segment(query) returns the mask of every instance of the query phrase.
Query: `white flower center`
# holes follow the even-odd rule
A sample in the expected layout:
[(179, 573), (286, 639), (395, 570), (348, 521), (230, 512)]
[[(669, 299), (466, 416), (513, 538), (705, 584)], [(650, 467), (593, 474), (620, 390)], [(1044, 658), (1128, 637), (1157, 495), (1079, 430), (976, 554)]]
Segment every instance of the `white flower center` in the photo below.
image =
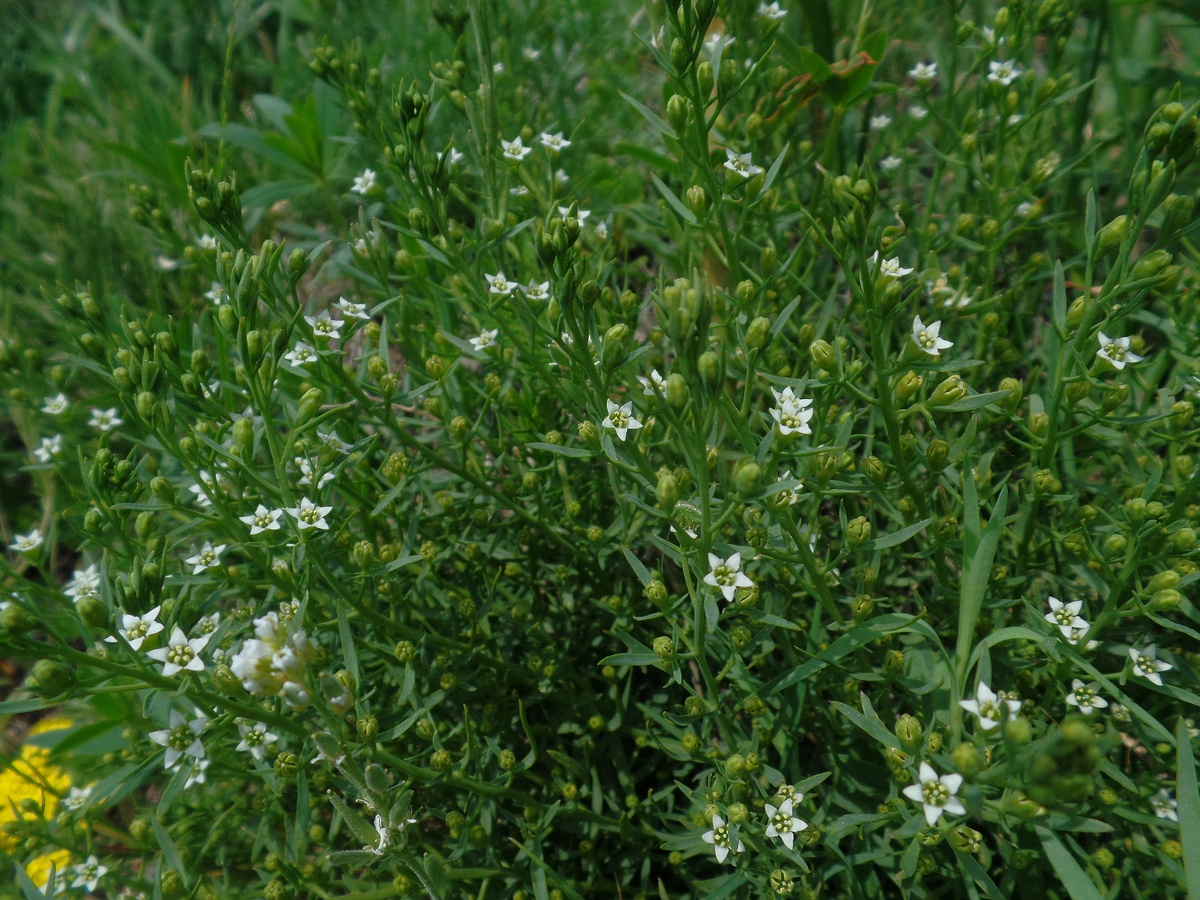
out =
[(940, 781), (925, 784), (923, 788), (924, 801), (925, 805), (937, 807), (944, 807), (951, 796), (949, 791)]
[(714, 829), (714, 845), (727, 848), (731, 848), (731, 842), (729, 832), (727, 827), (722, 826), (718, 828)]
[(1074, 619), (1074, 615), (1065, 607), (1061, 607), (1053, 612), (1054, 617), (1060, 626), (1070, 626)]
[(937, 338), (927, 330), (922, 330), (916, 334), (917, 343), (924, 349), (933, 349), (936, 345)]
[(314, 525), (321, 520), (321, 515), (316, 508), (310, 508), (302, 511), (299, 517), (300, 520), (309, 525)]
[(725, 565), (719, 565), (713, 569), (713, 578), (720, 586), (734, 586), (738, 570)]
[(173, 645), (169, 649), (167, 655), (167, 661), (184, 669), (196, 655), (188, 643)]
[(612, 424), (615, 429), (620, 429), (628, 427), (629, 416), (620, 410), (615, 410), (610, 413), (609, 417)]
[(772, 824), (779, 833), (790, 833), (791, 829), (791, 817), (787, 816), (782, 813), (777, 813), (772, 819)]
[(195, 738), (195, 736), (188, 725), (182, 724), (172, 728), (167, 741), (167, 746), (173, 749), (181, 751), (185, 750), (191, 745)]

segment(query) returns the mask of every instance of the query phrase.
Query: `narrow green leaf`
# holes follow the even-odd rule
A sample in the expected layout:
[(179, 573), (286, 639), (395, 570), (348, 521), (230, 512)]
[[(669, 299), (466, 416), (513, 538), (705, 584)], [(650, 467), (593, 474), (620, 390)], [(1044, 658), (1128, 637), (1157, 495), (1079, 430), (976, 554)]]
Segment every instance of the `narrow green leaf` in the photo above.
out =
[(150, 815), (151, 826), (160, 849), (167, 864), (186, 877), (186, 870), (177, 848), (164, 827), (156, 816)]
[(658, 655), (652, 652), (627, 652), (611, 655), (600, 660), (598, 665), (622, 665), (645, 666), (654, 664), (659, 661)]
[(352, 676), (356, 684), (361, 683), (357, 651), (350, 625), (350, 617), (349, 610), (343, 606), (338, 611), (339, 634), (347, 669)]
[(640, 102), (624, 92), (620, 91), (621, 96), (627, 101), (659, 132), (668, 136), (674, 136), (674, 129), (647, 107)]
[(902, 749), (898, 739), (882, 723), (877, 716), (873, 718), (867, 716), (844, 703), (835, 700), (832, 704), (834, 709), (846, 716), (852, 723), (884, 745), (891, 748)]
[(1053, 277), (1053, 314), (1056, 327), (1061, 334), (1066, 334), (1067, 326), (1067, 306), (1064, 269), (1060, 260), (1056, 260)]
[(584, 448), (571, 447), (543, 442), (532, 442), (526, 445), (527, 447), (546, 451), (559, 455), (575, 458), (587, 458), (593, 456), (593, 452)]
[(917, 534), (932, 522), (934, 518), (930, 517), (915, 523), (897, 531), (866, 542), (858, 547), (858, 551), (869, 552), (891, 548), (905, 542)]
[(1176, 793), (1180, 830), (1179, 839), (1183, 847), (1183, 863), (1188, 896), (1200, 899), (1200, 787), (1197, 783), (1196, 765), (1188, 723), (1180, 715), (1176, 728), (1177, 760), (1177, 784)]
[(655, 187), (680, 218), (688, 225), (697, 225), (697, 220), (694, 215), (657, 175), (652, 175), (651, 180)]
[(1090, 879), (1069, 850), (1052, 831), (1038, 826), (1037, 832), (1045, 851), (1046, 856), (1063, 886), (1073, 900), (1103, 900), (1103, 896)]
[(1006, 390), (977, 394), (965, 397), (957, 401), (934, 408), (936, 412), (961, 412), (970, 411), (982, 408), (1005, 399), (1011, 394)]
[(790, 147), (790, 143), (785, 143), (783, 148), (767, 172), (759, 196), (763, 196), (769, 189), (778, 175)]
[(1086, 197), (1085, 216), (1085, 243), (1089, 257), (1092, 255), (1093, 247), (1096, 237), (1097, 229), (1097, 214), (1095, 193), (1094, 189), (1089, 189)]

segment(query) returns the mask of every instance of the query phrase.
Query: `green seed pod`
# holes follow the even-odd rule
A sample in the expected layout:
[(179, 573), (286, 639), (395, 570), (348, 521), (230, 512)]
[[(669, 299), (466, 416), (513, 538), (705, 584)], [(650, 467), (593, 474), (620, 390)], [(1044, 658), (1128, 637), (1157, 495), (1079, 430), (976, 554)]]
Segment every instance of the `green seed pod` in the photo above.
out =
[[(869, 619), (874, 610), (874, 601), (872, 597), (864, 594), (855, 598), (853, 604), (853, 615), (855, 622), (861, 623)], [(869, 536), (869, 529), (866, 534)], [(870, 523), (866, 523), (868, 528)], [(851, 543), (861, 543), (852, 541)], [(851, 522), (851, 526), (855, 523)]]
[(660, 508), (665, 512), (670, 512), (679, 500), (680, 492), (677, 479), (671, 474), (667, 473), (659, 477), (656, 487), (656, 495)]
[(685, 377), (678, 373), (672, 373), (667, 377), (666, 388), (666, 395), (668, 403), (675, 409), (681, 409), (687, 402), (689, 390)]
[[(667, 113), (667, 120), (677, 133), (682, 133), (686, 126), (690, 109), (688, 101), (683, 96), (675, 94), (668, 101), (666, 109)], [(697, 67), (697, 73), (701, 78), (705, 66), (708, 66), (708, 73), (711, 78), (711, 67), (706, 61)]]
[(920, 389), (924, 381), (923, 377), (910, 370), (904, 374), (897, 383), (895, 387), (895, 392), (896, 398), (902, 402), (906, 402), (914, 396)]
[(652, 646), (654, 653), (658, 656), (660, 660), (667, 661), (673, 659), (676, 653), (676, 647), (674, 641), (668, 636), (661, 636), (654, 639)]
[(307, 423), (319, 411), (324, 399), (323, 391), (319, 388), (314, 387), (305, 392), (298, 404), (295, 426), (299, 427)]
[(947, 462), (950, 448), (948, 443), (944, 440), (940, 438), (936, 438), (930, 442), (926, 452), (926, 460), (930, 471), (936, 473), (943, 470)]
[(961, 743), (954, 750), (952, 754), (956, 771), (969, 778), (979, 773), (984, 768), (984, 760), (974, 744), (966, 743)]
[(923, 730), (919, 721), (909, 714), (904, 714), (897, 721), (894, 731), (903, 746), (910, 751), (914, 751), (919, 748), (923, 741)]
[(854, 547), (859, 545), (870, 539), (872, 531), (871, 523), (864, 517), (860, 516), (853, 519), (848, 522), (846, 528), (846, 536), (849, 547)]
[(1134, 281), (1143, 279), (1152, 278), (1160, 274), (1172, 261), (1172, 255), (1169, 250), (1159, 249), (1145, 254), (1135, 263), (1130, 271), (1130, 279)]
[(928, 402), (929, 407), (940, 407), (952, 404), (966, 397), (968, 393), (968, 386), (956, 373), (948, 377), (938, 384)]
[(877, 486), (881, 486), (887, 481), (887, 474), (886, 465), (877, 457), (873, 456), (869, 456), (862, 461), (861, 466), (862, 471), (871, 482)]

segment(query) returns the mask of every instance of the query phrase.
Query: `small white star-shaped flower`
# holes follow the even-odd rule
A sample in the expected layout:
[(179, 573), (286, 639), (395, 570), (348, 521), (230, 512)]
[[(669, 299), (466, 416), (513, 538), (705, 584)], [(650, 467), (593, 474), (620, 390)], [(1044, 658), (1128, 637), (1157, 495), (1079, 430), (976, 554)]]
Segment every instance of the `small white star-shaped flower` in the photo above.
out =
[(93, 596), (97, 595), (101, 580), (101, 574), (96, 564), (91, 564), (85, 569), (74, 571), (72, 581), (67, 584), (64, 589), (65, 595), (76, 600), (84, 596)]
[(628, 431), (643, 428), (642, 423), (634, 417), (632, 410), (632, 401), (619, 405), (609, 398), (606, 402), (608, 414), (602, 422), (602, 427), (615, 430), (620, 440), (625, 442)]
[[(580, 208), (576, 207), (573, 217), (578, 221), (580, 225), (584, 224), (590, 215), (590, 210)], [(558, 214), (565, 219), (572, 217), (571, 206), (560, 206), (557, 207)]]
[(884, 174), (889, 173), (899, 168), (903, 163), (903, 158), (893, 155), (889, 155), (880, 160), (879, 167)]
[(764, 834), (770, 838), (779, 838), (789, 850), (793, 849), (795, 834), (801, 832), (807, 828), (807, 823), (793, 815), (793, 798), (787, 797), (778, 808), (770, 804), (765, 804), (765, 811), (768, 823)]
[(1090, 624), (1079, 615), (1083, 605), (1083, 600), (1078, 600), (1064, 603), (1053, 597), (1048, 597), (1048, 603), (1051, 611), (1044, 617), (1048, 622), (1058, 627), (1064, 637), (1071, 639), (1076, 630), (1086, 631)]
[(572, 142), (563, 138), (562, 132), (551, 134), (543, 132), (540, 137), (543, 146), (552, 151), (557, 152), (570, 146)]
[(489, 285), (489, 292), (501, 296), (505, 296), (509, 294), (519, 286), (514, 282), (510, 282), (502, 271), (494, 275), (485, 274), (485, 278)]
[(876, 131), (885, 129), (891, 124), (892, 120), (891, 116), (884, 114), (873, 116), (869, 119), (869, 126), (871, 130)]
[(34, 528), (26, 535), (15, 534), (13, 543), (9, 545), (11, 549), (19, 553), (28, 553), (40, 547), (44, 541), (44, 537), (40, 529)]
[(210, 760), (206, 758), (200, 759), (189, 758), (186, 764), (187, 766), (188, 776), (184, 784), (184, 790), (190, 789), (193, 785), (206, 783), (206, 771), (210, 764)]
[(68, 793), (62, 800), (62, 804), (68, 811), (75, 812), (81, 809), (87, 802), (92, 792), (92, 786), (86, 786), (82, 787), (70, 786)]
[[(305, 486), (313, 484), (316, 471), (311, 461), (303, 457), (296, 457), (294, 461), (300, 468), (302, 477), (298, 480), (298, 485)], [(333, 472), (326, 472), (315, 478), (318, 491), (335, 478)]]
[(58, 415), (66, 411), (70, 403), (64, 393), (60, 393), (55, 396), (47, 399), (44, 404), (41, 411), (47, 414), (54, 415)]
[(548, 300), (550, 296), (549, 291), (550, 284), (549, 281), (538, 283), (532, 280), (523, 290), (529, 300), (542, 302)]
[(202, 549), (192, 556), (184, 561), (186, 565), (193, 565), (193, 576), (203, 573), (206, 569), (214, 567), (218, 564), (220, 555), (227, 545), (218, 545), (214, 547), (211, 543), (206, 541)]
[(305, 320), (313, 330), (315, 337), (319, 340), (337, 340), (340, 336), (339, 332), (342, 322), (331, 318), (327, 309), (322, 311), (318, 316), (305, 316)]
[[(128, 643), (133, 650), (138, 651), (145, 639), (164, 630), (164, 625), (156, 620), (162, 607), (158, 605), (143, 615), (139, 616), (126, 613), (122, 615), (122, 625), (118, 632)], [(106, 642), (117, 643), (119, 639), (115, 636), (105, 637)]]
[(741, 569), (741, 560), (740, 553), (735, 553), (724, 560), (717, 555), (710, 552), (708, 556), (710, 571), (703, 579), (704, 583), (718, 588), (726, 601), (733, 601), (738, 588), (745, 587), (750, 588), (754, 587), (754, 583)]
[(101, 410), (93, 407), (88, 424), (93, 427), (104, 433), (109, 432), (123, 423), (123, 420), (118, 417), (116, 409)]
[(922, 762), (920, 766), (918, 783), (905, 787), (902, 792), (909, 799), (922, 804), (927, 824), (933, 827), (944, 812), (963, 816), (967, 810), (955, 795), (964, 778), (959, 774), (949, 774), (939, 777), (934, 769), (928, 763)]
[(959, 705), (965, 710), (974, 714), (979, 718), (980, 727), (986, 731), (994, 729), (1000, 724), (1006, 714), (1015, 716), (1019, 713), (1022, 703), (1017, 699), (1001, 699), (987, 684), (980, 682), (977, 688), (976, 699), (960, 701)]
[(318, 360), (318, 352), (312, 347), (303, 341), (297, 341), (295, 347), (283, 356), (285, 360), (295, 365), (308, 365)]
[(721, 32), (714, 32), (705, 40), (704, 45), (707, 51), (712, 55), (720, 53), (735, 42), (735, 38), (728, 36)]
[(321, 507), (314, 504), (307, 498), (303, 498), (296, 508), (287, 508), (286, 512), (297, 520), (297, 528), (302, 531), (309, 529), (328, 530), (329, 526), (325, 521), (325, 515), (332, 511), (332, 506)]
[(1145, 678), (1157, 685), (1162, 686), (1163, 682), (1160, 673), (1171, 670), (1173, 665), (1157, 659), (1157, 645), (1151, 644), (1140, 650), (1131, 647), (1127, 650), (1133, 662), (1133, 673)]
[(906, 276), (912, 273), (913, 269), (902, 267), (898, 258), (889, 259), (879, 262), (879, 252), (876, 252), (871, 259), (873, 263), (880, 262), (879, 263), (879, 274), (884, 277), (889, 278), (897, 278)]
[(1159, 818), (1174, 822), (1178, 822), (1177, 801), (1166, 788), (1162, 788), (1157, 793), (1150, 801), (1154, 811), (1155, 815)]
[(936, 62), (918, 62), (908, 71), (909, 76), (919, 83), (926, 84), (935, 80), (938, 75), (938, 67)]
[(785, 10), (781, 8), (779, 2), (776, 1), (769, 3), (761, 2), (758, 6), (757, 11), (757, 15), (770, 21), (778, 21), (784, 18), (787, 14)]
[(778, 405), (769, 412), (777, 424), (781, 434), (785, 436), (795, 433), (811, 434), (810, 421), (815, 413), (810, 408), (814, 402), (810, 399), (797, 397), (791, 387), (785, 387), (782, 392), (772, 389)]
[(153, 732), (148, 735), (153, 742), (165, 747), (164, 767), (169, 770), (174, 768), (184, 756), (190, 757), (194, 760), (203, 760), (207, 754), (200, 738), (208, 719), (197, 709), (194, 717), (190, 722), (179, 710), (172, 710), (170, 717), (170, 728)]
[(176, 624), (173, 629), (166, 646), (158, 649), (148, 651), (147, 656), (163, 663), (162, 675), (169, 677), (183, 670), (201, 672), (206, 669), (200, 654), (211, 638), (211, 633), (190, 640)]
[(244, 752), (249, 752), (255, 760), (262, 760), (267, 746), (277, 741), (277, 736), (267, 731), (265, 724), (252, 722), (242, 719), (238, 719), (238, 728), (242, 739), (235, 749)]
[(48, 463), (61, 454), (62, 450), (62, 435), (54, 435), (54, 436), (40, 439), (40, 447), (33, 449), (33, 456), (41, 463)]
[(1078, 679), (1074, 679), (1072, 683), (1072, 691), (1064, 700), (1069, 705), (1076, 706), (1080, 712), (1090, 715), (1094, 709), (1108, 707), (1108, 702), (1099, 693), (1099, 686), (1097, 682), (1085, 683)]
[(939, 337), (941, 321), (934, 322), (928, 325), (924, 324), (919, 315), (914, 318), (912, 329), (911, 339), (916, 346), (929, 355), (938, 356), (942, 350), (952, 347), (953, 343)]
[(212, 282), (210, 289), (205, 292), (205, 298), (216, 306), (220, 306), (229, 300), (228, 295), (224, 287), (218, 282)]
[(365, 196), (373, 190), (376, 185), (376, 174), (372, 169), (367, 168), (358, 176), (354, 180), (351, 190), (355, 193)]
[(512, 141), (501, 140), (504, 156), (509, 159), (518, 162), (522, 160), (531, 152), (532, 148), (525, 147), (520, 136), (518, 136)]
[(340, 296), (335, 306), (342, 314), (345, 319), (369, 319), (370, 317), (366, 309), (366, 305), (352, 302)]
[(100, 880), (109, 870), (106, 866), (102, 865), (95, 855), (90, 855), (85, 862), (75, 865), (71, 871), (76, 875), (70, 885), (71, 889), (83, 887), (88, 893), (94, 893)]
[(743, 178), (750, 178), (764, 171), (760, 166), (753, 164), (751, 152), (739, 154), (730, 148), (726, 148), (727, 158), (723, 166)]
[(637, 376), (638, 381), (643, 387), (643, 393), (647, 396), (654, 396), (661, 395), (666, 390), (666, 381), (657, 369), (653, 369), (650, 376)]
[(712, 820), (713, 828), (702, 835), (702, 840), (713, 845), (717, 862), (722, 863), (732, 853), (741, 853), (745, 849), (744, 844), (737, 835), (736, 827), (726, 825), (723, 819), (715, 813)]
[(499, 329), (486, 330), (485, 328), (477, 337), (469, 338), (469, 343), (477, 350), (482, 351), (491, 346), (495, 343), (499, 333)]
[(464, 158), (464, 154), (452, 146), (448, 149), (448, 153), (438, 152), (437, 157), (440, 162), (445, 157), (447, 168), (455, 168)]
[(1131, 339), (1127, 336), (1115, 338), (1109, 338), (1101, 331), (1098, 335), (1100, 348), (1097, 352), (1097, 356), (1107, 361), (1118, 370), (1122, 370), (1126, 364), (1139, 362), (1144, 359), (1130, 350)]
[(992, 83), (1008, 86), (1022, 74), (1023, 70), (1016, 66), (1010, 61), (990, 61), (989, 66), (989, 73), (986, 79)]

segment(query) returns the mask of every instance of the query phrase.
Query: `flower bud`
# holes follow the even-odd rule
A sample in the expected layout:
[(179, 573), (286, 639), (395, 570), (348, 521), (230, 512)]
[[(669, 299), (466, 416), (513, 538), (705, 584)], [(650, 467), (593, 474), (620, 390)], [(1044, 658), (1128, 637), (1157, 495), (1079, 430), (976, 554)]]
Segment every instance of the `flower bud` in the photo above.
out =
[(1049, 426), (1049, 416), (1044, 412), (1034, 412), (1030, 414), (1029, 425), (1029, 429), (1035, 436), (1040, 437), (1045, 435)]
[(736, 489), (741, 496), (745, 497), (754, 494), (761, 485), (762, 469), (755, 461), (749, 461), (742, 465), (736, 472), (734, 477)]
[(299, 401), (295, 426), (298, 427), (304, 425), (319, 411), (323, 401), (323, 391), (319, 388), (314, 387), (305, 392)]
[(221, 326), (227, 333), (232, 334), (236, 332), (237, 326), (237, 316), (231, 305), (227, 303), (222, 305), (218, 309), (218, 320)]
[(771, 321), (766, 317), (760, 316), (752, 320), (747, 328), (745, 335), (746, 345), (752, 350), (760, 350), (767, 345), (770, 338)]
[(277, 776), (284, 779), (289, 779), (294, 778), (301, 768), (301, 762), (297, 754), (291, 751), (282, 751), (276, 757), (273, 764), (273, 768)]
[(669, 636), (659, 636), (653, 640), (653, 650), (660, 660), (667, 661), (673, 659), (676, 653), (676, 647), (674, 642)]
[(953, 374), (942, 381), (935, 389), (929, 400), (929, 407), (935, 407), (946, 406), (964, 398), (968, 393), (968, 386), (957, 374)]
[(831, 375), (836, 375), (839, 367), (837, 354), (832, 345), (824, 340), (819, 339), (812, 342), (809, 346), (809, 352), (812, 362), (821, 370)]
[(223, 694), (234, 696), (245, 693), (240, 680), (228, 665), (219, 665), (213, 671), (210, 677), (210, 682), (213, 688)]
[(669, 513), (679, 500), (680, 492), (677, 479), (671, 473), (666, 473), (659, 478), (656, 487), (656, 495), (660, 508)]
[(25, 682), (25, 687), (41, 697), (46, 698), (57, 696), (71, 687), (75, 680), (75, 674), (72, 668), (58, 661), (49, 659), (40, 659), (34, 665), (27, 676)]
[(940, 438), (936, 438), (930, 442), (926, 452), (926, 460), (930, 471), (936, 473), (943, 470), (948, 460), (949, 445), (946, 441)]
[(849, 521), (846, 526), (846, 535), (847, 541), (850, 547), (855, 547), (870, 539), (872, 531), (871, 523), (864, 517), (860, 516)]
[(1183, 527), (1173, 534), (1171, 538), (1171, 544), (1177, 553), (1186, 553), (1196, 549), (1197, 534), (1191, 527)]
[(688, 189), (685, 196), (687, 208), (697, 217), (703, 217), (707, 209), (708, 200), (708, 196), (704, 187), (699, 185), (694, 185)]
[(1128, 215), (1119, 215), (1100, 229), (1096, 236), (1093, 251), (1094, 256), (1098, 258), (1117, 248), (1122, 242), (1128, 230)]
[(912, 398), (920, 389), (924, 381), (923, 377), (910, 370), (899, 380), (895, 387), (895, 392), (896, 398), (902, 402), (905, 402)]
[[(1155, 591), (1150, 600), (1149, 605), (1150, 609), (1157, 612), (1165, 612), (1173, 609), (1182, 601), (1182, 596), (1179, 591), (1171, 588)], [(1177, 574), (1171, 572), (1161, 574)]]
[(689, 390), (686, 380), (680, 373), (672, 373), (667, 377), (666, 388), (666, 395), (668, 403), (675, 409), (681, 409), (687, 402)]
[(242, 450), (252, 446), (254, 431), (254, 424), (251, 418), (245, 417), (237, 419), (234, 423), (232, 431), (234, 445), (237, 449)]
[(1103, 552), (1110, 559), (1122, 556), (1125, 552), (1128, 545), (1128, 539), (1123, 535), (1119, 533), (1108, 535), (1103, 545)]
[(587, 446), (594, 446), (598, 440), (598, 432), (595, 424), (586, 420), (579, 423), (577, 431), (580, 438)]
[(1194, 406), (1191, 401), (1182, 400), (1174, 403), (1171, 409), (1171, 421), (1173, 426), (1177, 429), (1182, 431), (1189, 425), (1194, 413)]
[(869, 456), (862, 461), (861, 466), (862, 471), (871, 482), (877, 486), (882, 486), (886, 481), (887, 476), (886, 465), (877, 457), (873, 456)]
[(629, 327), (623, 323), (618, 323), (609, 328), (605, 334), (603, 341), (602, 354), (602, 361), (605, 368), (616, 368), (624, 359), (628, 350)]
[(983, 758), (974, 744), (966, 743), (961, 743), (954, 750), (952, 755), (956, 771), (969, 778), (977, 774), (982, 770), (984, 763)]
[(906, 660), (905, 654), (901, 650), (893, 649), (885, 653), (883, 661), (883, 669), (885, 674), (890, 677), (898, 677), (903, 674)]
[(713, 351), (709, 350), (700, 355), (698, 362), (698, 369), (702, 378), (710, 386), (715, 386), (718, 382), (720, 378), (721, 368), (721, 361), (719, 356)]
[(909, 714), (904, 714), (897, 720), (894, 730), (902, 745), (910, 751), (915, 751), (923, 741), (923, 730), (919, 721)]
[(1130, 280), (1137, 280), (1155, 277), (1172, 262), (1172, 255), (1168, 250), (1158, 249), (1145, 254), (1135, 263), (1130, 271)]
[[(686, 126), (689, 112), (689, 103), (683, 96), (675, 94), (668, 101), (666, 109), (668, 122), (674, 128), (677, 133), (681, 133)], [(711, 67), (705, 62), (698, 67), (697, 73), (700, 77), (705, 66), (708, 66), (708, 74), (711, 79)]]

